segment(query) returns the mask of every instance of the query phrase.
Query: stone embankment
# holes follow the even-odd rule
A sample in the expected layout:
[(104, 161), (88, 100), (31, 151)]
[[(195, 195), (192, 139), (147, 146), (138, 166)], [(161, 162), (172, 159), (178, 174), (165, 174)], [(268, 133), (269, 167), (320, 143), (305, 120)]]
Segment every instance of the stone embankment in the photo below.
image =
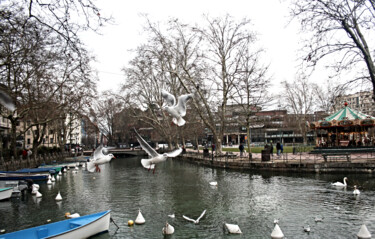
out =
[[(69, 157), (68, 153), (47, 153), (49, 154), (38, 155), (35, 157), (31, 156), (31, 157), (24, 158), (20, 157), (16, 159), (12, 156), (10, 160), (5, 160), (2, 156), (0, 159), (0, 171), (12, 171), (24, 168), (33, 168), (37, 167), (42, 164), (50, 164), (58, 162), (65, 162), (69, 161)], [(79, 157), (72, 157), (72, 159), (76, 159)]]
[(357, 154), (352, 154), (350, 161), (338, 158), (325, 160), (322, 155), (312, 155), (307, 153), (295, 154), (271, 155), (269, 161), (262, 161), (262, 157), (261, 154), (252, 154), (252, 159), (250, 160), (247, 155), (240, 157), (237, 153), (229, 154), (225, 154), (218, 156), (210, 154), (204, 157), (202, 153), (192, 152), (187, 152), (178, 157), (180, 159), (192, 163), (209, 167), (230, 169), (237, 170), (246, 171), (250, 170), (255, 171), (264, 171), (287, 172), (304, 173), (302, 172), (315, 173), (375, 173), (375, 153)]

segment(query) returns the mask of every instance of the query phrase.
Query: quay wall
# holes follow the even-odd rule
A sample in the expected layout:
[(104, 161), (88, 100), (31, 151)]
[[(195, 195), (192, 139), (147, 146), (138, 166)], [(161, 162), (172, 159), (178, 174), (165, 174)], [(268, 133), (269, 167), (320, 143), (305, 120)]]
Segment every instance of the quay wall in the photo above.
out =
[(49, 154), (38, 155), (33, 157), (33, 156), (25, 158), (24, 157), (23, 159), (21, 155), (19, 158), (10, 157), (12, 158), (10, 160), (6, 160), (2, 157), (0, 157), (0, 171), (13, 171), (24, 168), (34, 168), (39, 166), (42, 164), (50, 164), (54, 162), (66, 162), (68, 158), (66, 157), (70, 156), (66, 153), (47, 153)]
[(209, 167), (226, 169), (230, 169), (242, 171), (264, 171), (283, 172), (306, 173), (354, 173), (352, 174), (361, 173), (375, 173), (375, 161), (369, 160), (357, 160), (353, 159), (352, 162), (340, 161), (336, 162), (312, 161), (307, 162), (302, 160), (289, 161), (285, 162), (276, 160), (274, 161), (263, 162), (254, 160), (242, 159), (237, 158), (233, 159), (224, 158), (218, 159), (217, 158), (199, 157), (195, 155), (184, 154), (178, 157), (178, 159), (184, 161), (195, 164)]

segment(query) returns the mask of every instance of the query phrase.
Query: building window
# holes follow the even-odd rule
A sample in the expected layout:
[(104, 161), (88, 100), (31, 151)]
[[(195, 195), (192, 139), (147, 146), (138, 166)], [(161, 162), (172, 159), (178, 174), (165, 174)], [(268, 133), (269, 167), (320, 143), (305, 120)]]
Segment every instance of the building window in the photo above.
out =
[(27, 135), (31, 135), (31, 131), (29, 129), (27, 132)]
[(27, 139), (27, 144), (31, 144), (30, 139)]
[(50, 143), (53, 143), (53, 138), (50, 138)]

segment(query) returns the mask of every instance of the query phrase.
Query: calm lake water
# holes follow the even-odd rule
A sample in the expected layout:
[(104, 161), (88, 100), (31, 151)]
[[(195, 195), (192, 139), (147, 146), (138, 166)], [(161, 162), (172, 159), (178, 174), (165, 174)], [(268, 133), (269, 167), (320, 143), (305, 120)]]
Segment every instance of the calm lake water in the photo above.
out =
[[(90, 173), (81, 169), (77, 175), (69, 171), (58, 181), (51, 186), (41, 182), (39, 191), (44, 195), (40, 200), (28, 193), (22, 198), (0, 202), (0, 228), (9, 232), (47, 223), (48, 218), (53, 222), (63, 220), (66, 212), (85, 215), (110, 209), (112, 218), (120, 228), (118, 229), (111, 223), (109, 232), (93, 237), (97, 238), (163, 238), (162, 228), (167, 220), (175, 229), (175, 233), (167, 238), (269, 238), (274, 227), (273, 220), (278, 217), (280, 227), (287, 238), (355, 238), (362, 224), (365, 223), (371, 233), (375, 234), (375, 180), (372, 175), (308, 174), (276, 174), (253, 172), (240, 172), (202, 167), (179, 161), (175, 159), (159, 164), (154, 174), (142, 168), (139, 158), (118, 158), (103, 167), (101, 173)], [(238, 224), (242, 231), (242, 235), (228, 235), (223, 229), (223, 222)], [(144, 225), (127, 226), (128, 219), (134, 221), (140, 208), (146, 221)], [(331, 182), (341, 181), (344, 176), (348, 177), (348, 189), (337, 189), (330, 186)], [(206, 208), (206, 214), (197, 225), (183, 219), (182, 214), (196, 219)], [(359, 197), (352, 196), (353, 185), (358, 185), (362, 193)], [(58, 203), (54, 200), (59, 190), (64, 199)], [(304, 225), (310, 225), (312, 231), (308, 234), (303, 231)], [(317, 216), (323, 217), (323, 222), (316, 223), (313, 219)], [(210, 186), (209, 181), (218, 181), (218, 187)], [(175, 219), (169, 218), (168, 215), (175, 213)]]

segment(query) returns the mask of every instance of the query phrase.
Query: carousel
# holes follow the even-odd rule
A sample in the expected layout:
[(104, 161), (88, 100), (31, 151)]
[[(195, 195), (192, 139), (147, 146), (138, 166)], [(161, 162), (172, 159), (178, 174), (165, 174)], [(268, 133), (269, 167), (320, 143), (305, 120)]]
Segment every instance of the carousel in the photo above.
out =
[(321, 148), (330, 147), (345, 147), (349, 148), (356, 147), (374, 147), (375, 140), (373, 128), (375, 125), (375, 117), (364, 114), (347, 106), (346, 101), (343, 108), (331, 115), (319, 121), (310, 123), (310, 128), (316, 131), (316, 146)]

